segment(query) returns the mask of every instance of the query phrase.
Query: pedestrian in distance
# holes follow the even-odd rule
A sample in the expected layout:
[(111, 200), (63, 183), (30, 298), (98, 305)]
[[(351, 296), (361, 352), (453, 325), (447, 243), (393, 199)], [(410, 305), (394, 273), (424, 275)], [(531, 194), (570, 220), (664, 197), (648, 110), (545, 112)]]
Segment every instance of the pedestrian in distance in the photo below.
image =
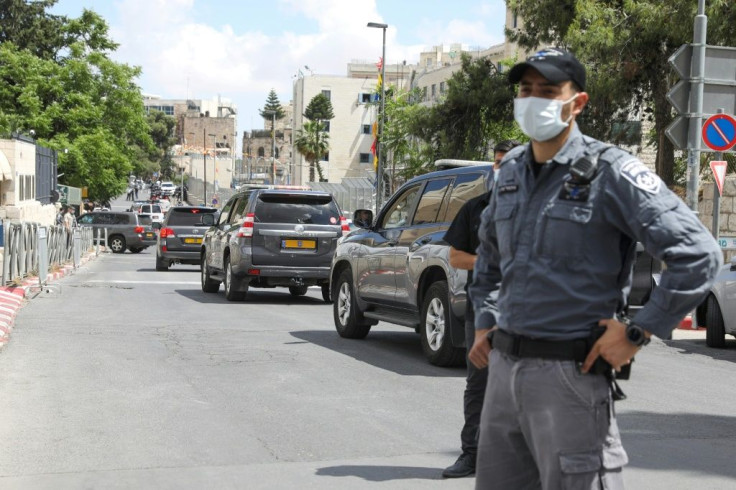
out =
[[(614, 401), (624, 397), (613, 375), (625, 376), (634, 355), (655, 335), (666, 339), (684, 316), (703, 300), (723, 262), (722, 251), (695, 214), (640, 161), (623, 150), (583, 135), (575, 123), (588, 101), (585, 69), (570, 52), (551, 47), (538, 52), (509, 70), (509, 81), (519, 85), (514, 105), (514, 118), (532, 142), (509, 152), (503, 162), (488, 207), (483, 211), (473, 281), (469, 290), (475, 308), (477, 337), (469, 357), (478, 368), (488, 366), (488, 380), (481, 418), (476, 473), (476, 489), (623, 488), (622, 468), (628, 461), (617, 426)], [(624, 318), (637, 240), (654, 257), (666, 263), (661, 280), (632, 322)]]
[[(442, 474), (445, 478), (465, 477), (475, 473), (480, 415), (486, 387), (487, 375), (487, 368), (476, 368), (466, 355), (467, 373), (464, 395), (464, 425), (461, 431), (461, 454), (454, 464), (445, 469)], [(471, 282), (478, 244), (478, 231), (482, 211), (487, 206), (490, 196), (490, 191), (468, 200), (461, 208), (445, 234), (444, 238), (450, 246), (449, 262), (453, 268), (467, 270), (466, 293)], [(471, 301), (467, 300), (465, 311), (465, 343), (468, 354), (475, 340), (474, 314)], [(506, 153), (522, 143), (515, 140), (505, 140), (494, 146), (494, 180), (501, 161)], [(492, 179), (488, 187), (494, 184)]]

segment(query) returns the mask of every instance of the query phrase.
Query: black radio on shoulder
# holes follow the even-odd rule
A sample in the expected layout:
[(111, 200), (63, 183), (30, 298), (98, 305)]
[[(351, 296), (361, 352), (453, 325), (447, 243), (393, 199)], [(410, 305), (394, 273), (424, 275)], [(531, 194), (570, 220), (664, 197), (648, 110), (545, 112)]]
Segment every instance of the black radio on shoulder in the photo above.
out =
[(565, 181), (559, 194), (559, 199), (567, 201), (580, 202), (584, 202), (588, 201), (590, 193), (590, 184), (596, 174), (598, 163), (598, 154), (592, 155), (585, 155), (575, 160), (569, 167), (569, 175)]

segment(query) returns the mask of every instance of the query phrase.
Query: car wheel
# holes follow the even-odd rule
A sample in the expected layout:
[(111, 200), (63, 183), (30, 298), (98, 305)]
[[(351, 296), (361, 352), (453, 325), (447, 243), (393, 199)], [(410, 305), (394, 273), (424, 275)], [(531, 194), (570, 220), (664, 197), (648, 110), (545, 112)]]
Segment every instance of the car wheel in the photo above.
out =
[(142, 252), (143, 248), (139, 247), (133, 247), (129, 248), (129, 250), (131, 253), (136, 254)]
[(330, 288), (330, 284), (323, 284), (321, 287), (322, 295), (323, 299), (327, 304), (332, 303)]
[(205, 257), (203, 255), (201, 263), (201, 287), (203, 292), (210, 293), (214, 293), (218, 292), (219, 288), (220, 282), (212, 279), (209, 274), (207, 262)]
[(289, 291), (292, 296), (305, 296), (308, 290), (308, 286), (291, 286), (290, 288), (289, 286)]
[(722, 314), (716, 298), (712, 294), (707, 298), (706, 315), (706, 343), (708, 347), (721, 348), (725, 347), (725, 328)]
[(352, 275), (350, 269), (346, 269), (341, 272), (334, 290), (333, 315), (335, 326), (337, 331), (340, 336), (345, 338), (360, 339), (365, 338), (371, 329), (371, 325), (365, 320), (357, 305), (352, 282)]
[(228, 301), (242, 301), (245, 297), (247, 293), (246, 291), (238, 291), (236, 282), (237, 280), (233, 275), (232, 268), (229, 256), (225, 258), (225, 279), (224, 284), (225, 296)]
[(452, 345), (450, 333), (451, 324), (448, 287), (446, 281), (437, 281), (431, 285), (423, 302), (420, 329), (422, 347), (425, 355), (431, 364), (439, 366), (453, 366), (459, 364), (464, 358), (465, 354), (463, 349), (456, 348)]
[(159, 271), (167, 271), (169, 267), (169, 263), (165, 260), (158, 257), (156, 257), (156, 270)]
[(124, 253), (126, 249), (126, 242), (124, 237), (119, 235), (115, 235), (109, 238), (109, 246), (113, 253)]

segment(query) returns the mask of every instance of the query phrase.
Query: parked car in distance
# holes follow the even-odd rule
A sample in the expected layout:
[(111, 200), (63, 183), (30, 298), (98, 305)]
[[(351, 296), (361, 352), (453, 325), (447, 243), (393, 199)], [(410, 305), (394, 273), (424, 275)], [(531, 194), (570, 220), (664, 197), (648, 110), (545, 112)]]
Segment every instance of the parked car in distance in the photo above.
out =
[(201, 249), (201, 284), (203, 292), (214, 293), (218, 291), (220, 283), (224, 283), (225, 297), (231, 301), (244, 299), (249, 287), (269, 288), (286, 286), (293, 296), (306, 295), (308, 286), (317, 285), (322, 287), (323, 300), (330, 301), (329, 278), (330, 265), (338, 239), (349, 231), (337, 203), (331, 194), (313, 191), (262, 189), (251, 189), (236, 193), (225, 203), (216, 222), (210, 218), (215, 225), (206, 232)]
[(131, 211), (150, 215), (153, 222), (161, 223), (164, 219), (164, 211), (160, 204), (141, 203), (141, 204), (136, 203), (131, 207)]
[(736, 256), (729, 263), (722, 268), (713, 285), (710, 292), (704, 301), (696, 310), (695, 321), (697, 325), (706, 327), (706, 346), (720, 348), (726, 347), (726, 334), (736, 337)]
[(153, 230), (150, 217), (142, 216), (134, 212), (94, 211), (78, 217), (79, 226), (91, 226), (95, 231), (95, 237), (98, 229), (104, 239), (104, 230), (107, 229), (107, 244), (114, 253), (124, 253), (126, 249), (133, 253), (138, 253), (148, 247), (156, 244), (156, 236)]
[[(461, 161), (457, 167), (425, 174), (408, 181), (387, 201), (374, 221), (372, 211), (356, 210), (352, 221), (363, 229), (352, 232), (340, 241), (334, 256), (330, 275), (334, 325), (341, 337), (357, 339), (366, 337), (373, 326), (382, 321), (414, 328), (420, 335), (423, 352), (430, 363), (440, 366), (460, 365), (465, 359), (464, 315), (467, 300), (464, 288), (468, 274), (449, 265), (449, 245), (444, 240), (444, 234), (464, 203), (487, 191), (493, 168), (488, 164), (474, 165)], [(647, 301), (661, 269), (660, 263), (649, 255), (642, 246), (637, 245), (637, 256), (629, 300), (629, 311), (632, 315)]]
[(159, 229), (156, 251), (156, 271), (166, 271), (174, 263), (199, 265), (201, 260), (201, 251), (203, 236), (214, 220), (203, 220), (203, 217), (208, 215), (214, 217), (218, 210), (210, 207), (193, 207), (177, 206), (170, 209), (162, 223), (153, 225)]
[(165, 181), (160, 184), (160, 191), (163, 196), (169, 196), (173, 195), (176, 189), (176, 185), (173, 182), (169, 181)]

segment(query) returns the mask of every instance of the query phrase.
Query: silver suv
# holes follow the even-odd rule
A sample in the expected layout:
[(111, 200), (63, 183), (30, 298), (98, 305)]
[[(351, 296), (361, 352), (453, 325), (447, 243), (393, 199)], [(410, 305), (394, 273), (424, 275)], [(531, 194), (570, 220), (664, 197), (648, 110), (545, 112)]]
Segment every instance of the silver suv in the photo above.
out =
[[(465, 290), (466, 272), (449, 266), (449, 247), (444, 240), (445, 232), (464, 203), (487, 191), (487, 183), (492, 174), (492, 165), (478, 165), (424, 174), (408, 182), (397, 191), (383, 207), (374, 222), (370, 211), (356, 210), (353, 222), (364, 229), (354, 231), (339, 243), (332, 263), (331, 276), (334, 322), (339, 335), (348, 338), (364, 338), (379, 320), (414, 328), (420, 333), (423, 350), (430, 363), (441, 366), (456, 365), (464, 360), (464, 327), (463, 322), (466, 299)], [(362, 213), (370, 214), (368, 218), (372, 225), (366, 225)]]
[(104, 238), (104, 230), (107, 229), (107, 244), (114, 253), (124, 253), (127, 248), (132, 253), (138, 253), (148, 247), (156, 244), (156, 235), (152, 227), (152, 222), (150, 217), (131, 212), (100, 211), (84, 214), (78, 218), (78, 225), (83, 226), (91, 226), (95, 231), (99, 230)]
[(249, 287), (287, 287), (293, 296), (305, 296), (310, 285), (322, 286), (323, 300), (329, 301), (329, 279), (330, 265), (338, 240), (350, 230), (331, 194), (313, 191), (257, 189), (237, 193), (224, 205), (216, 223), (210, 214), (202, 217), (214, 225), (205, 233), (201, 249), (201, 285), (204, 292), (213, 293), (218, 291), (220, 283), (224, 283), (225, 297), (231, 301), (244, 299)]

